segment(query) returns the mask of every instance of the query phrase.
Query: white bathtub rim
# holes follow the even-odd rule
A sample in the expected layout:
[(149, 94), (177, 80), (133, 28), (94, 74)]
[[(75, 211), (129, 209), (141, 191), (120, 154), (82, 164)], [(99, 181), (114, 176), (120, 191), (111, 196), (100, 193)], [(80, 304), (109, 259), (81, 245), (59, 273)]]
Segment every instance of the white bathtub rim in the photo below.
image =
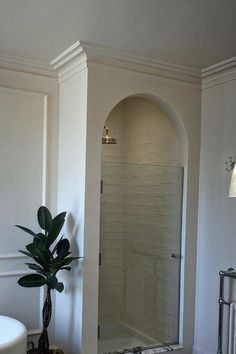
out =
[[(10, 322), (14, 323), (18, 326), (19, 332), (12, 338), (2, 342), (0, 342), (0, 351), (12, 348), (13, 346), (13, 348), (19, 343), (27, 339), (27, 330), (25, 326), (19, 321), (13, 318), (5, 316), (0, 315), (0, 322), (1, 324), (1, 320), (7, 319), (8, 322)], [(1, 336), (1, 329), (0, 331), (0, 338)]]

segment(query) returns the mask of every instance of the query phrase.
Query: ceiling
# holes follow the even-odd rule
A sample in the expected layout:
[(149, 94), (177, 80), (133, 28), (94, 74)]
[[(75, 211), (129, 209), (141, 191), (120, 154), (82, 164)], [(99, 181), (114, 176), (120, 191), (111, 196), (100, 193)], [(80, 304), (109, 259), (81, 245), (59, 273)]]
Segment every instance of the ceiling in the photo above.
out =
[(41, 60), (50, 61), (76, 41), (81, 40), (152, 58), (157, 60), (189, 66), (193, 68), (200, 69), (232, 57), (236, 55), (236, 0), (230, 0), (0, 0), (0, 53), (4, 54)]

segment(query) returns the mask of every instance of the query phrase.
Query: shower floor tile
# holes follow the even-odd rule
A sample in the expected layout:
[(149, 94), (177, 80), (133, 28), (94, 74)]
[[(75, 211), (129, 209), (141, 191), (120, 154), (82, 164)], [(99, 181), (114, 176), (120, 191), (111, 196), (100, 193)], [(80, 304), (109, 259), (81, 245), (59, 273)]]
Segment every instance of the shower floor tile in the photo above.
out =
[(114, 352), (118, 350), (126, 349), (131, 348), (138, 346), (146, 346), (146, 343), (135, 337), (133, 337), (129, 336), (131, 337), (126, 337), (113, 339), (107, 340), (100, 340), (98, 343), (98, 354), (103, 354), (109, 352)]
[[(126, 328), (120, 325), (112, 325), (107, 326), (103, 326), (102, 329), (101, 334), (106, 335), (101, 337), (98, 342), (98, 354), (112, 353), (118, 350), (128, 349), (140, 346), (142, 347), (154, 343), (147, 339), (147, 340), (139, 336), (134, 333), (130, 333)], [(104, 332), (105, 329), (105, 334)]]

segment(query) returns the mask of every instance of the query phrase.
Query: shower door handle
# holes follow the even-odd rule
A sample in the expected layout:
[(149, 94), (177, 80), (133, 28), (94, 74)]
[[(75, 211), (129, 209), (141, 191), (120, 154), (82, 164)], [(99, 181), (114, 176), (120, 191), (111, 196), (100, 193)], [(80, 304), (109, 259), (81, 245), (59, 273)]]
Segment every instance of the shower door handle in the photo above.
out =
[(100, 251), (99, 256), (99, 266), (103, 265), (102, 264), (102, 255)]
[(181, 255), (174, 253), (172, 253), (171, 256), (171, 258), (178, 259), (182, 258), (181, 257)]
[(104, 185), (103, 180), (101, 180), (100, 189), (100, 193), (103, 194), (103, 189)]

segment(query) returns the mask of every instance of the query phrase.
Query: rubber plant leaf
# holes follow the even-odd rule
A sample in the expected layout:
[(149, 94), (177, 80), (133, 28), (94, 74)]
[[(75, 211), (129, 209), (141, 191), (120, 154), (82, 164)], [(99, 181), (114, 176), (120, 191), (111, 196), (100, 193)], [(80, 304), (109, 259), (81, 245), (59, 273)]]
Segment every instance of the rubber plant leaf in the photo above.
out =
[(56, 289), (60, 294), (64, 289), (64, 284), (62, 282), (58, 282), (55, 287), (55, 291)]
[(32, 243), (26, 246), (26, 248), (34, 257), (38, 257), (38, 261), (39, 260), (41, 265), (47, 265), (50, 261), (50, 255), (47, 249), (44, 245), (40, 244), (36, 244)]
[(70, 247), (70, 243), (68, 239), (64, 239), (60, 241), (59, 241), (57, 249), (57, 254), (60, 259), (64, 259), (68, 255)]
[(52, 223), (52, 217), (50, 211), (45, 206), (41, 206), (38, 210), (37, 214), (38, 220), (38, 222), (40, 226), (43, 230), (49, 231), (50, 227)]
[(23, 287), (40, 287), (44, 285), (46, 281), (44, 277), (42, 275), (38, 274), (30, 274), (22, 277), (18, 280), (18, 284)]
[(69, 265), (72, 261), (76, 259), (80, 258), (82, 257), (68, 257), (63, 260), (64, 261), (59, 262), (60, 268), (64, 266)]
[(56, 276), (54, 275), (51, 276), (47, 278), (48, 284), (52, 290), (53, 289), (56, 287), (56, 286), (58, 282), (58, 280)]
[(44, 234), (40, 233), (38, 235), (37, 233), (33, 240), (33, 243), (36, 244), (41, 244), (45, 245), (46, 241), (46, 236)]
[(26, 251), (20, 250), (18, 251), (25, 255), (34, 259), (35, 261), (36, 262), (40, 265), (44, 266), (44, 264), (42, 264), (41, 260), (37, 259), (39, 258), (32, 255), (32, 254)]
[(60, 221), (64, 220), (66, 216), (66, 212), (63, 212), (59, 214), (52, 220), (52, 224), (54, 225), (59, 221)]
[(30, 253), (26, 251), (22, 250), (20, 250), (18, 251), (25, 255), (29, 257), (34, 258), (34, 256)]
[(60, 242), (63, 238), (63, 236), (62, 236), (55, 246), (52, 251), (52, 255), (55, 253)]
[(26, 265), (31, 269), (36, 271), (37, 272), (41, 274), (46, 275), (46, 273), (43, 268), (36, 264), (30, 263), (25, 263), (25, 265)]
[(58, 236), (64, 224), (64, 218), (63, 220), (59, 220), (51, 229), (48, 235), (47, 234), (46, 245), (49, 248), (54, 242)]
[(37, 235), (34, 233), (34, 232), (27, 228), (19, 225), (14, 225), (18, 228), (19, 228), (29, 234), (33, 236)]
[(68, 267), (66, 266), (59, 269), (64, 270), (70, 271), (71, 269), (71, 267)]

